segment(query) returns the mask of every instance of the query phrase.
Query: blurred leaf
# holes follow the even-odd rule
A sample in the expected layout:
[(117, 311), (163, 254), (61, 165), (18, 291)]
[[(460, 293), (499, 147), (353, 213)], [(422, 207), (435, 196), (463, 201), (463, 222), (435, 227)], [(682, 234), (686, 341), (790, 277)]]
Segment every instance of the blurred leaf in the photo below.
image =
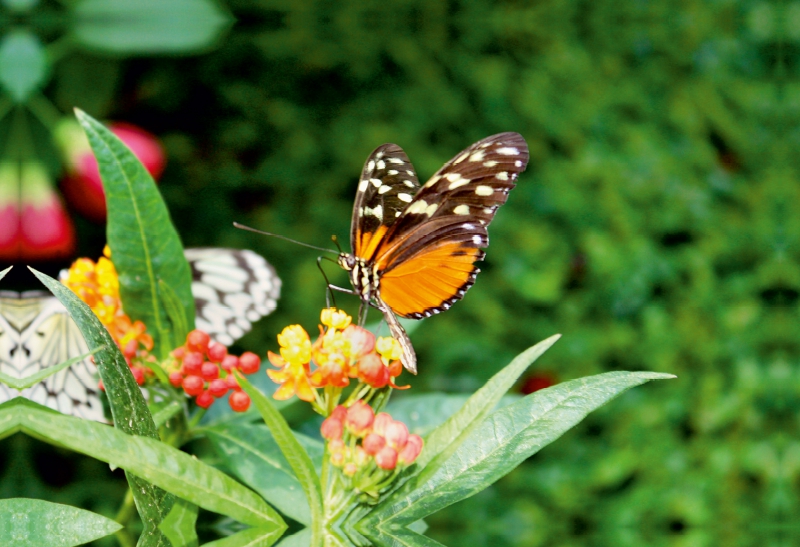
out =
[(0, 86), (5, 89), (14, 101), (18, 103), (24, 103), (27, 98), (45, 84), (49, 76), (49, 63), (42, 44), (37, 36), (25, 30), (15, 29), (5, 34), (0, 42)]
[(106, 196), (108, 212), (107, 236), (114, 264), (119, 275), (120, 295), (126, 312), (131, 318), (143, 321), (154, 340), (154, 353), (163, 358), (170, 349), (171, 331), (166, 314), (161, 304), (158, 283), (163, 280), (174, 292), (184, 310), (189, 330), (194, 328), (194, 300), (191, 290), (191, 271), (184, 254), (180, 239), (171, 222), (168, 211), (152, 178), (133, 153), (107, 128), (80, 110), (76, 110), (76, 115), (85, 131), (98, 162)]
[(175, 292), (163, 279), (159, 279), (158, 284), (159, 294), (161, 301), (171, 325), (172, 337), (170, 347), (176, 348), (182, 345), (186, 341), (186, 337), (190, 331), (187, 320), (185, 310), (181, 304), (180, 300)]
[[(224, 465), (246, 484), (255, 490), (266, 500), (286, 515), (304, 525), (311, 525), (311, 516), (308, 502), (302, 487), (271, 433), (265, 425), (223, 424), (202, 430), (214, 446)], [(324, 447), (321, 442), (296, 433), (295, 436), (309, 454), (311, 461), (320, 464)]]
[(285, 524), (279, 515), (257, 495), (225, 474), (182, 451), (150, 438), (128, 435), (106, 425), (61, 414), (23, 398), (16, 398), (0, 405), (0, 435), (21, 431), (40, 439), (90, 456), (126, 470), (153, 483), (183, 499), (210, 511), (228, 516), (244, 524), (281, 531), (285, 530)]
[(201, 547), (269, 547), (275, 543), (283, 534), (283, 529), (278, 529), (266, 527), (254, 527), (239, 532), (231, 536), (207, 543)]
[(123, 527), (110, 519), (92, 512), (70, 506), (33, 499), (13, 498), (0, 501), (0, 544), (4, 547), (71, 547), (87, 543), (114, 533)]
[(484, 489), (512, 470), (524, 460), (559, 437), (581, 420), (589, 413), (630, 388), (652, 380), (674, 378), (672, 375), (646, 372), (613, 372), (566, 382), (532, 394), (517, 402), (492, 413), (433, 475), (425, 483), (417, 482), (418, 487), (410, 493), (393, 495), (376, 511), (356, 526), (360, 532), (369, 535), (373, 527), (390, 528), (407, 525)]
[(208, 0), (82, 0), (73, 7), (74, 24), (71, 29), (77, 42), (85, 47), (104, 52), (118, 54), (194, 53), (211, 47), (233, 22), (232, 17), (215, 2)]

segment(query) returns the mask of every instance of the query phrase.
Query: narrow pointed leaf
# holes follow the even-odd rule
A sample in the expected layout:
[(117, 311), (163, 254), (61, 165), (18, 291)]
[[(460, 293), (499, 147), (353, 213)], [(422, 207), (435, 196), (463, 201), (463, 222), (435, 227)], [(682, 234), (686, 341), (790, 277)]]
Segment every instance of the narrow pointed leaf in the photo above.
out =
[(190, 502), (181, 499), (177, 499), (173, 505), (169, 513), (159, 526), (159, 528), (171, 543), (173, 547), (197, 547), (199, 543), (195, 527), (198, 514), (198, 507)]
[[(202, 547), (271, 547), (282, 536), (283, 530), (277, 530), (263, 527), (259, 528), (254, 527), (241, 531), (234, 535), (204, 544)], [(306, 547), (311, 544), (306, 543), (304, 547)]]
[(171, 325), (172, 336), (171, 347), (175, 348), (181, 346), (184, 342), (189, 331), (186, 315), (186, 311), (183, 307), (179, 298), (173, 289), (161, 278), (158, 283), (159, 293), (163, 306), (166, 312)]
[(612, 372), (563, 383), (532, 394), (513, 404), (493, 412), (437, 471), (429, 480), (404, 496), (393, 496), (391, 504), (384, 505), (361, 522), (356, 528), (367, 536), (377, 524), (385, 529), (407, 525), (484, 489), (519, 465), (522, 461), (556, 439), (584, 418), (587, 414), (630, 388), (655, 379), (675, 378), (671, 375), (646, 372)]
[[(303, 488), (269, 430), (264, 425), (232, 424), (225, 424), (203, 430), (208, 439), (214, 446), (224, 465), (246, 484), (255, 490), (266, 500), (286, 515), (302, 524), (311, 525), (311, 516), (309, 506)], [(314, 462), (321, 462), (323, 446), (319, 441), (295, 434)]]
[(83, 127), (98, 163), (105, 193), (108, 212), (107, 238), (113, 262), (119, 275), (120, 294), (126, 312), (131, 318), (143, 321), (154, 340), (156, 355), (165, 357), (171, 341), (170, 325), (159, 295), (158, 283), (161, 279), (173, 290), (184, 310), (190, 329), (194, 326), (194, 301), (191, 291), (191, 272), (178, 235), (170, 219), (168, 211), (152, 178), (133, 153), (107, 128), (80, 110), (76, 110), (76, 117)]
[(53, 375), (61, 370), (81, 361), (105, 348), (101, 347), (93, 350), (80, 356), (74, 357), (64, 362), (54, 366), (44, 368), (36, 373), (22, 378), (14, 378), (4, 373), (0, 372), (0, 382), (1, 382), (15, 389), (20, 390), (30, 387)]
[[(130, 368), (108, 332), (88, 306), (70, 290), (60, 283), (46, 275), (31, 269), (36, 276), (55, 296), (65, 307), (82, 334), (88, 347), (104, 347), (94, 355), (98, 371), (107, 394), (114, 424), (121, 431), (130, 435), (139, 435), (158, 440), (157, 429), (140, 389), (133, 377)], [(152, 537), (159, 538), (161, 534), (157, 527), (171, 507), (172, 499), (162, 490), (136, 477), (126, 474), (139, 513), (145, 526), (143, 534), (146, 538)]]
[(313, 525), (319, 525), (322, 520), (323, 511), (321, 486), (312, 461), (309, 455), (294, 435), (285, 419), (266, 396), (256, 389), (241, 375), (236, 376), (244, 391), (248, 394), (270, 430), (278, 446), (291, 467), (305, 493), (311, 512), (311, 518)]
[(13, 498), (0, 500), (0, 544), (4, 547), (72, 547), (87, 543), (114, 533), (123, 527), (119, 523), (93, 512), (69, 506), (36, 499)]
[(60, 414), (23, 398), (16, 398), (0, 406), (0, 428), (17, 429), (42, 440), (82, 453), (130, 472), (200, 507), (232, 518), (244, 524), (283, 531), (286, 525), (278, 514), (256, 494), (224, 473), (177, 449), (150, 438), (128, 435), (103, 424)]
[(278, 543), (278, 547), (306, 547), (310, 545), (311, 537), (311, 530), (305, 527), (303, 530), (284, 538)]

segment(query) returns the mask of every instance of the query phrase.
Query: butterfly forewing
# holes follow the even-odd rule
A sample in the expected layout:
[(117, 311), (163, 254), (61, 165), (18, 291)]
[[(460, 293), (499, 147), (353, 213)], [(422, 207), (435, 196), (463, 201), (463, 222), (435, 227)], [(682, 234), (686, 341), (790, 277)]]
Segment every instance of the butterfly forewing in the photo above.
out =
[(373, 151), (367, 160), (362, 171), (354, 204), (351, 228), (351, 248), (357, 257), (366, 257), (379, 241), (382, 234), (400, 217), (401, 213), (412, 200), (419, 188), (419, 181), (412, 165), (404, 151), (396, 144), (384, 144)]
[(416, 318), (430, 315), (449, 308), (452, 303), (460, 299), (474, 282), (478, 270), (473, 263), (483, 259), (484, 253), (479, 250), (488, 246), (488, 227), (500, 205), (504, 203), (519, 173), (525, 169), (529, 158), (527, 146), (523, 138), (515, 133), (502, 133), (479, 141), (457, 155), (443, 166), (419, 191), (388, 231), (372, 257), (381, 275), (380, 297), (399, 315)]

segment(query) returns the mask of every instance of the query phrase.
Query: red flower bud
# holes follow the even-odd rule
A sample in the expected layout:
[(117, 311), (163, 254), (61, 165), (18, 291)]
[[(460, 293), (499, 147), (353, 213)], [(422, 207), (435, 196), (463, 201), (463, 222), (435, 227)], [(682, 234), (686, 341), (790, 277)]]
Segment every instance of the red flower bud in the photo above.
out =
[(413, 434), (408, 436), (407, 442), (398, 455), (398, 460), (403, 464), (408, 465), (414, 462), (421, 452), (423, 445), (423, 440), (419, 435)]
[(228, 354), (222, 359), (221, 364), (224, 371), (231, 372), (235, 368), (239, 368), (239, 359), (237, 356)]
[(321, 434), (323, 438), (330, 440), (337, 439), (341, 439), (343, 434), (343, 422), (331, 416), (324, 420), (321, 426)]
[(178, 371), (170, 373), (169, 378), (170, 384), (174, 387), (178, 387), (182, 386), (184, 376)]
[(259, 357), (254, 353), (250, 352), (244, 352), (239, 358), (239, 367), (241, 371), (245, 374), (251, 374), (257, 372), (260, 366), (261, 361)]
[(195, 399), (196, 404), (202, 408), (209, 408), (213, 403), (215, 399), (212, 394), (208, 391), (204, 391), (199, 395)]
[(343, 337), (350, 341), (350, 353), (352, 358), (357, 359), (369, 353), (374, 349), (375, 343), (375, 338), (374, 334), (365, 328), (354, 325), (349, 325), (342, 333)]
[(251, 401), (249, 396), (242, 391), (236, 391), (230, 395), (229, 400), (229, 404), (233, 411), (238, 412), (245, 412), (249, 407)]
[(220, 363), (224, 359), (227, 354), (227, 347), (219, 343), (213, 341), (210, 342), (208, 347), (207, 356), (209, 360), (216, 363)]
[(199, 395), (203, 391), (205, 383), (203, 379), (199, 376), (193, 375), (189, 375), (184, 378), (183, 383), (183, 388), (186, 393), (191, 396), (195, 396)]
[(526, 395), (542, 389), (550, 387), (556, 384), (557, 380), (554, 375), (547, 373), (539, 373), (531, 376), (526, 379), (520, 388), (521, 392)]
[(140, 386), (144, 384), (145, 380), (145, 368), (138, 366), (134, 366), (136, 367), (131, 367), (131, 371), (136, 382)]
[(203, 379), (209, 381), (215, 379), (219, 377), (219, 368), (217, 364), (210, 362), (203, 362), (201, 369), (201, 375)]
[(22, 164), (18, 181), (21, 191), (20, 222), (19, 226), (21, 258), (28, 260), (50, 260), (68, 257), (75, 251), (75, 235), (72, 222), (64, 209), (60, 199), (51, 185), (49, 177), (44, 167), (36, 162), (27, 162)]
[(356, 436), (360, 437), (367, 433), (374, 420), (374, 413), (371, 407), (362, 401), (356, 401), (348, 408), (345, 423), (351, 433)]
[(339, 405), (331, 412), (330, 416), (342, 421), (344, 421), (346, 417), (347, 413), (347, 406)]
[(204, 355), (208, 349), (210, 340), (210, 336), (201, 330), (195, 329), (187, 335), (186, 345), (189, 350), (194, 352), (198, 352)]
[(215, 397), (219, 398), (223, 396), (229, 390), (229, 386), (225, 379), (217, 378), (212, 380), (209, 385), (209, 392)]
[(375, 456), (376, 464), (381, 468), (387, 470), (393, 470), (396, 466), (398, 457), (398, 453), (392, 448), (388, 446), (384, 446)]
[(192, 351), (185, 354), (183, 358), (183, 367), (186, 374), (191, 375), (200, 375), (204, 361), (202, 354), (196, 351)]
[(241, 391), (241, 388), (238, 383), (238, 382), (233, 374), (228, 374), (225, 379), (230, 389), (237, 391)]
[(366, 436), (362, 442), (362, 445), (367, 454), (371, 455), (375, 455), (379, 451), (386, 445), (385, 439), (381, 436), (374, 433), (371, 433)]

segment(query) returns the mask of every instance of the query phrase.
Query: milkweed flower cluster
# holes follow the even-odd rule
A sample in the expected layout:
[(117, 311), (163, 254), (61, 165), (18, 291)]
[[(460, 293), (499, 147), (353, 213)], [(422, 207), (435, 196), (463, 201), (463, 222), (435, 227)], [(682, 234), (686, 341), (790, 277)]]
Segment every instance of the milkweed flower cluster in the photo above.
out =
[(134, 321), (124, 312), (119, 292), (119, 279), (111, 258), (110, 248), (106, 246), (102, 257), (96, 262), (88, 258), (79, 258), (60, 277), (61, 282), (70, 289), (89, 306), (108, 331), (121, 350), (138, 384), (143, 385), (147, 376), (152, 375), (152, 371), (144, 363), (156, 360), (150, 353), (153, 348), (153, 339), (146, 331), (146, 327), (142, 321)]
[(389, 485), (398, 472), (410, 465), (418, 458), (423, 446), (423, 439), (415, 434), (410, 434), (406, 425), (384, 412), (375, 414), (372, 408), (363, 401), (357, 400), (348, 407), (338, 405), (320, 427), (322, 435), (328, 442), (329, 463), (340, 470), (345, 479), (347, 488), (365, 493), (376, 498), (384, 488)]
[(274, 395), (274, 399), (283, 400), (296, 395), (302, 400), (309, 402), (319, 402), (316, 390), (322, 388), (340, 389), (348, 386), (353, 378), (375, 390), (388, 386), (401, 390), (393, 381), (402, 371), (401, 357), (402, 349), (397, 341), (390, 337), (377, 338), (365, 328), (352, 324), (352, 317), (335, 308), (326, 308), (321, 312), (320, 336), (312, 343), (308, 333), (299, 325), (288, 326), (277, 336), (281, 354), (268, 353), (268, 359), (278, 370), (267, 370), (269, 377), (280, 386)]
[(171, 352), (170, 359), (163, 366), (169, 374), (169, 381), (173, 387), (182, 388), (187, 395), (194, 398), (197, 405), (203, 408), (208, 408), (218, 399), (223, 397), (231, 390), (228, 403), (235, 412), (243, 412), (248, 409), (251, 401), (249, 396), (242, 391), (233, 373), (235, 369), (244, 374), (252, 374), (260, 369), (261, 359), (253, 352), (246, 352), (239, 356), (229, 354), (226, 346), (211, 340), (208, 334), (200, 330), (193, 330), (187, 336), (185, 344)]

